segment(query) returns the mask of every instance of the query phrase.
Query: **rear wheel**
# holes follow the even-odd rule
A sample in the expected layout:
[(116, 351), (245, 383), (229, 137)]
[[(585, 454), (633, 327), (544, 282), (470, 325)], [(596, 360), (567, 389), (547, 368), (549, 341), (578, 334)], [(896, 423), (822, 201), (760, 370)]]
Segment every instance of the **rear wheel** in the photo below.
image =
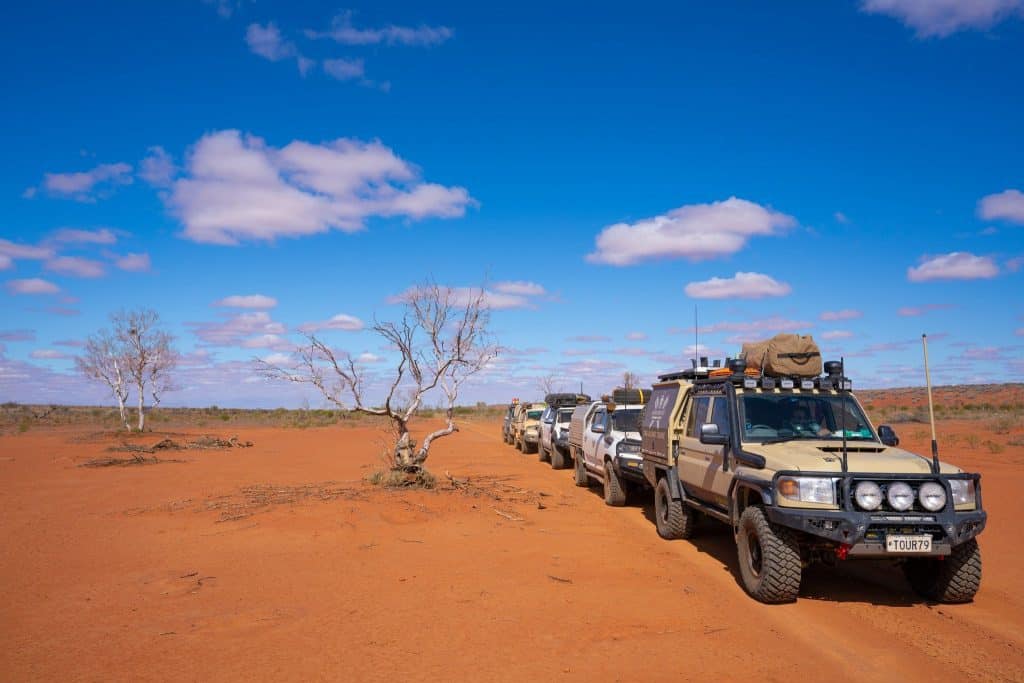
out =
[(538, 462), (546, 462), (549, 458), (549, 454), (541, 442), (538, 446)]
[(904, 565), (904, 572), (913, 589), (922, 597), (944, 603), (962, 603), (971, 601), (979, 589), (982, 569), (980, 549), (974, 539), (954, 548), (949, 556), (942, 560), (934, 558), (910, 558)]
[(658, 534), (663, 538), (668, 540), (685, 539), (692, 536), (695, 519), (692, 511), (687, 508), (683, 502), (672, 498), (667, 479), (663, 478), (659, 480), (655, 493), (655, 518)]
[(564, 453), (556, 447), (553, 447), (550, 455), (550, 461), (552, 469), (558, 470), (565, 469), (567, 464)]
[(527, 453), (527, 448), (525, 440), (519, 439), (517, 443), (517, 447), (520, 452), (524, 454)]
[(582, 452), (578, 450), (574, 452), (574, 462), (575, 466), (574, 473), (574, 483), (579, 487), (585, 487), (589, 486), (589, 477), (587, 473)]
[(771, 604), (796, 601), (800, 588), (802, 569), (799, 546), (795, 536), (790, 530), (772, 525), (766, 518), (762, 509), (756, 505), (745, 509), (740, 518), (737, 539), (740, 572), (747, 592), (758, 601)]
[(612, 506), (624, 506), (627, 499), (627, 490), (621, 479), (615, 470), (612, 461), (605, 461), (603, 482), (604, 486), (604, 499), (607, 505)]

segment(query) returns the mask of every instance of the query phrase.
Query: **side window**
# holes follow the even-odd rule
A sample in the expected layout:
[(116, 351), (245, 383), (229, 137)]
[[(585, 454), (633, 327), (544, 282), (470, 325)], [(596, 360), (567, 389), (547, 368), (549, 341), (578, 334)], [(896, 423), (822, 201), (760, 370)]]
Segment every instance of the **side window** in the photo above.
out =
[(719, 434), (726, 435), (730, 435), (730, 426), (727, 399), (726, 397), (715, 397), (713, 400), (711, 422), (717, 425)]
[(604, 426), (607, 415), (604, 409), (599, 409), (595, 414), (591, 424), (591, 428), (592, 430), (599, 425)]
[(698, 437), (697, 425), (706, 423), (710, 401), (710, 397), (698, 397), (694, 399), (691, 405), (689, 417), (687, 424), (686, 435), (694, 438)]

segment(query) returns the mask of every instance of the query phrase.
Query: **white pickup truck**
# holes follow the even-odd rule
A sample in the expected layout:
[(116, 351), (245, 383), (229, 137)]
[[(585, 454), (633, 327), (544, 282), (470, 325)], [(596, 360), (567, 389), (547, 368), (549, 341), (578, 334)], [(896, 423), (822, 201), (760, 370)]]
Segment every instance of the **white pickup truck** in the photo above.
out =
[[(603, 482), (605, 503), (614, 506), (625, 505), (629, 489), (645, 487), (640, 451), (641, 439), (639, 429), (645, 400), (650, 394), (645, 390), (616, 390), (611, 398), (579, 406), (574, 410), (570, 423), (568, 442), (570, 455), (574, 463), (574, 481), (577, 486), (587, 487), (593, 478)], [(626, 400), (620, 404), (614, 399)]]
[(568, 446), (568, 433), (572, 414), (575, 407), (580, 404), (591, 402), (591, 396), (584, 394), (551, 393), (544, 398), (548, 406), (541, 418), (540, 439), (538, 445), (538, 457), (541, 462), (549, 461), (553, 469), (565, 469), (570, 461)]

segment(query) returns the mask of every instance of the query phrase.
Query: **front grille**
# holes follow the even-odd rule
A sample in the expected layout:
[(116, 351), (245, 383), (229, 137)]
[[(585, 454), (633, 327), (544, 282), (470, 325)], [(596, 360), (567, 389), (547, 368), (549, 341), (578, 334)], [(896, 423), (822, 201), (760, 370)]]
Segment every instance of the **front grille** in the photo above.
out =
[(872, 524), (867, 530), (864, 537), (864, 541), (875, 543), (884, 543), (887, 535), (930, 535), (934, 541), (943, 541), (947, 537), (941, 526), (933, 525), (876, 525)]

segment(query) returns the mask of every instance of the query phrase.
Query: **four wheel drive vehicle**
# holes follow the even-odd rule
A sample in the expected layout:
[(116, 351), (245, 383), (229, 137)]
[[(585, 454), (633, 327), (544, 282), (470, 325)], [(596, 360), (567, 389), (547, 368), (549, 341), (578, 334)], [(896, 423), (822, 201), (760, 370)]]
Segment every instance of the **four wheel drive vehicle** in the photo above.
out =
[(532, 403), (528, 404), (520, 403), (517, 407), (513, 418), (511, 430), (512, 442), (522, 453), (529, 453), (538, 446), (540, 433), (540, 419), (546, 407), (545, 403)]
[(574, 407), (580, 404), (588, 403), (592, 400), (589, 395), (581, 394), (554, 393), (546, 395), (545, 400), (548, 406), (541, 418), (540, 440), (538, 446), (538, 457), (541, 462), (550, 461), (554, 469), (564, 469), (568, 460), (568, 432), (570, 420)]
[(791, 602), (798, 596), (803, 568), (813, 561), (833, 565), (838, 559), (889, 558), (901, 565), (912, 587), (926, 598), (942, 602), (967, 602), (975, 595), (981, 579), (981, 558), (976, 536), (984, 529), (987, 517), (982, 507), (980, 475), (891, 446), (879, 439), (852, 392), (852, 382), (843, 376), (840, 363), (826, 363), (824, 377), (752, 377), (742, 360), (732, 360), (725, 369), (702, 373), (692, 370), (661, 377), (643, 416), (643, 471), (654, 490), (657, 530), (664, 539), (690, 537), (698, 513), (733, 526), (743, 584), (751, 596), (765, 603)]
[(513, 399), (507, 408), (503, 418), (502, 429), (502, 435), (503, 441), (507, 444), (512, 443), (511, 434), (511, 428), (516, 406), (519, 404), (518, 399)]
[[(620, 506), (625, 505), (629, 488), (645, 486), (640, 455), (640, 422), (645, 400), (651, 392), (642, 390), (616, 390), (612, 397), (576, 409), (570, 424), (569, 449), (574, 465), (574, 482), (579, 486), (589, 486), (591, 478), (603, 482), (605, 503), (609, 505)], [(618, 401), (627, 402), (623, 406)]]

